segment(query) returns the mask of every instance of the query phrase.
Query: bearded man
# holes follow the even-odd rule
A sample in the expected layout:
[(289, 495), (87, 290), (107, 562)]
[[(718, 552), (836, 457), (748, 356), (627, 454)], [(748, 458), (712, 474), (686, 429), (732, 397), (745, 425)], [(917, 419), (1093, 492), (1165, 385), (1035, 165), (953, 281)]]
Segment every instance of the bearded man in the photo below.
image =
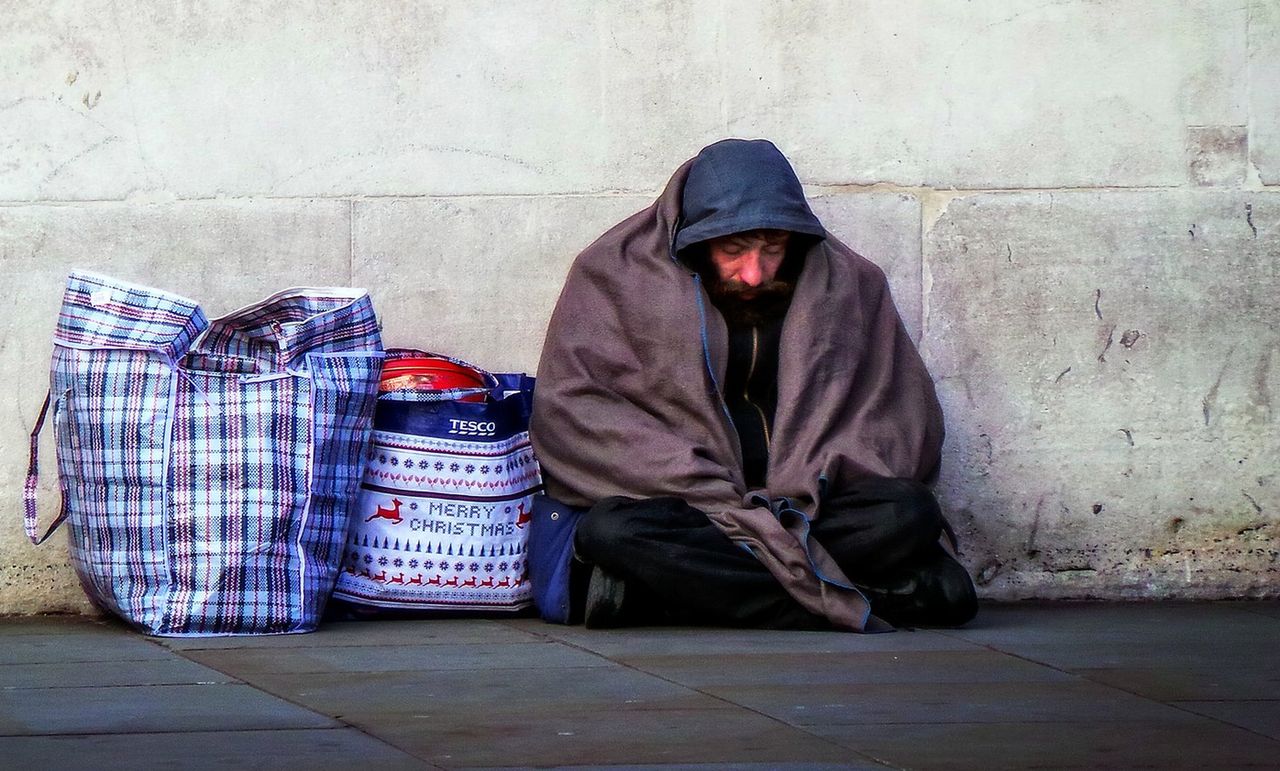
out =
[(959, 625), (976, 614), (976, 593), (967, 572), (952, 555), (949, 529), (927, 484), (936, 476), (943, 436), (942, 415), (931, 380), (895, 309), (883, 271), (828, 234), (811, 211), (790, 162), (768, 141), (731, 139), (712, 144), (678, 169), (657, 202), (611, 229), (576, 258), (552, 317), (539, 367), (531, 433), (550, 497), (585, 510), (574, 540), (576, 556), (592, 566), (584, 619), (589, 628), (661, 622), (784, 628), (874, 630), (900, 625)]

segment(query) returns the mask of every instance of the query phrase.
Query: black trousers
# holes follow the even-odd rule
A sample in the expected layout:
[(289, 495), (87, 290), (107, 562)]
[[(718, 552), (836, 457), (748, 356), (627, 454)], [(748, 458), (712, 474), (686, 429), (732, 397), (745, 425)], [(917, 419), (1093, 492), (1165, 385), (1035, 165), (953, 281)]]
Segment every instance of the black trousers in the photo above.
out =
[[(732, 542), (703, 512), (674, 497), (637, 500), (617, 497), (602, 500), (589, 510), (579, 524), (575, 543), (579, 557), (627, 581), (628, 593), (639, 592), (654, 621), (768, 628), (813, 629), (829, 628), (827, 621), (801, 607), (754, 556)], [(973, 598), (968, 575), (937, 544), (944, 521), (934, 495), (923, 485), (907, 479), (868, 479), (824, 502), (810, 530), (854, 583), (866, 588), (874, 612), (902, 624), (900, 606), (958, 602), (950, 597)], [(930, 608), (917, 608), (909, 623), (929, 623)], [(912, 596), (940, 590), (947, 598)], [(945, 611), (937, 614), (941, 623), (956, 623)]]

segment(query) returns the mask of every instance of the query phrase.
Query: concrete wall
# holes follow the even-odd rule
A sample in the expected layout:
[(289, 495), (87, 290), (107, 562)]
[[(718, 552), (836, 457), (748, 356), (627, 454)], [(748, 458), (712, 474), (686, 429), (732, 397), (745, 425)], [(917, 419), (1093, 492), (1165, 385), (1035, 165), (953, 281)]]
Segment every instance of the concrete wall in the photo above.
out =
[[(792, 158), (828, 228), (887, 269), (899, 304), (937, 379), (950, 426), (940, 493), (967, 545), (965, 555), (987, 597), (1223, 597), (1279, 594), (1280, 446), (1272, 397), (1280, 394), (1280, 2), (1276, 0), (1064, 0), (711, 2), (243, 2), (112, 0), (9, 0), (0, 13), (0, 447), (0, 498), (9, 514), (0, 533), (0, 613), (85, 608), (59, 537), (37, 550), (24, 540), (19, 520), (27, 435), (46, 387), (50, 340), (64, 273), (78, 266), (184, 292), (218, 314), (292, 283), (367, 285), (384, 319), (387, 342), (437, 348), (497, 369), (535, 367), (543, 329), (571, 257), (607, 227), (650, 201), (677, 164), (721, 136), (769, 136)], [(46, 479), (43, 517), (53, 516), (52, 482)]]

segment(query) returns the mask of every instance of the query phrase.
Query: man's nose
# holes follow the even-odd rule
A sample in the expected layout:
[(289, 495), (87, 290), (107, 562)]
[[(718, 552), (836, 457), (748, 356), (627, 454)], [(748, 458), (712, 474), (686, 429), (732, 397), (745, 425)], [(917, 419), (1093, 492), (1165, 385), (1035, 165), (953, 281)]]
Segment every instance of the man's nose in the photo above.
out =
[(745, 255), (740, 269), (738, 274), (738, 278), (742, 283), (752, 287), (759, 286), (762, 282), (763, 276), (759, 251), (755, 250)]

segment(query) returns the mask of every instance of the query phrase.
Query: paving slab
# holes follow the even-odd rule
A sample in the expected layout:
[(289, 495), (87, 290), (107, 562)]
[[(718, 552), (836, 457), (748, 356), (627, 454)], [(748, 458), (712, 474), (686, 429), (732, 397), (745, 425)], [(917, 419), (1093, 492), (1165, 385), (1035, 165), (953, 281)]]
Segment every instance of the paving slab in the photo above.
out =
[(621, 712), (561, 707), (551, 703), (539, 710), (511, 710), (500, 705), (399, 716), (393, 719), (352, 717), (347, 719), (370, 734), (436, 764), (451, 767), (510, 765), (540, 766), (544, 765), (677, 764), (756, 762), (781, 765), (801, 762), (834, 763), (870, 760), (837, 744), (747, 710), (656, 709)]
[(84, 615), (72, 614), (51, 614), (47, 615), (19, 616), (0, 617), (0, 636), (6, 639), (27, 635), (48, 635), (52, 634), (71, 635), (94, 631), (122, 630), (123, 625), (109, 618), (96, 618)]
[(1047, 723), (1079, 720), (1082, 715), (1097, 721), (1194, 722), (1184, 711), (1079, 678), (1065, 681), (935, 683), (937, 682), (814, 684), (801, 687), (784, 685), (714, 686), (703, 689), (707, 693), (797, 726), (860, 724), (949, 723)]
[(1223, 661), (1235, 662), (1239, 667), (1259, 671), (1271, 670), (1278, 673), (1274, 682), (1280, 683), (1280, 651), (1259, 651), (1256, 645), (1240, 642), (1224, 642), (1216, 645), (1211, 639), (1182, 643), (1177, 641), (1117, 642), (1102, 640), (1039, 644), (1022, 644), (998, 646), (1002, 651), (1057, 669), (1072, 672), (1111, 670), (1179, 669), (1217, 671)]
[[(1202, 768), (1273, 767), (1280, 754), (1280, 708), (1270, 610), (1280, 603), (1116, 605), (1031, 603), (1008, 606), (984, 604), (977, 623), (960, 630), (927, 630), (880, 635), (679, 628), (596, 630), (546, 625), (535, 619), (342, 622), (304, 636), (152, 641), (111, 622), (26, 619), (0, 621), (0, 648), (84, 656), (90, 642), (110, 653), (136, 642), (162, 658), (40, 661), (0, 665), (0, 755), (39, 768), (129, 768), (141, 757), (159, 768), (313, 767), (318, 764), (357, 763), (389, 768), (669, 767), (744, 768)], [(1038, 649), (1079, 667), (1072, 670), (1029, 661), (1024, 651)], [(1144, 650), (1153, 652), (1144, 667), (1128, 662)], [(68, 644), (49, 648), (47, 641), (61, 636)], [(219, 647), (172, 647), (213, 642)]]
[(0, 690), (0, 735), (22, 735), (236, 730), (270, 728), (327, 728), (339, 725), (332, 720), (265, 694), (247, 685), (226, 683), (201, 685), (117, 686), (86, 688), (51, 688)]
[[(568, 766), (543, 766), (539, 767), (551, 771), (572, 769), (576, 771), (651, 771), (655, 768), (669, 768), (694, 769), (698, 771), (774, 771), (779, 767), (779, 763), (736, 762), (738, 763), (687, 763), (654, 765), (614, 764), (607, 765), (591, 764)], [(886, 767), (882, 764), (869, 761), (865, 762), (820, 763), (789, 762), (784, 766), (790, 771), (868, 771), (872, 769), (881, 771)], [(527, 769), (529, 766), (512, 766), (498, 767), (479, 766), (472, 767), (471, 771), (513, 771), (517, 769)]]
[(1095, 722), (1082, 715), (1078, 721), (1049, 723), (968, 723), (818, 726), (810, 729), (894, 767), (936, 769), (1011, 769), (1132, 768), (1178, 769), (1274, 768), (1280, 752), (1280, 742), (1208, 719), (1199, 722), (1133, 723)]
[(959, 651), (919, 651), (819, 654), (774, 653), (770, 654), (700, 654), (619, 656), (617, 660), (627, 665), (691, 687), (710, 690), (717, 687), (768, 684), (791, 687), (839, 683), (957, 683), (1055, 681), (1072, 680), (1073, 676), (1054, 669), (989, 650), (963, 650)]
[(372, 645), (275, 649), (250, 648), (242, 649), (195, 650), (184, 652), (189, 659), (242, 678), (268, 673), (384, 672), (463, 669), (516, 669), (532, 667), (564, 668), (569, 667), (609, 666), (610, 662), (596, 655), (555, 643), (536, 642), (504, 645), (483, 643), (456, 646), (436, 645)]
[(140, 636), (123, 631), (79, 630), (72, 634), (26, 634), (13, 637), (0, 650), (0, 664), (16, 664), (164, 660), (171, 655), (160, 646)]
[(483, 619), (409, 619), (324, 622), (315, 632), (289, 635), (173, 638), (154, 638), (157, 642), (174, 651), (242, 649), (319, 648), (366, 646), (375, 638), (379, 644), (398, 646), (449, 645), (481, 643), (500, 644), (534, 643), (543, 640), (539, 636), (504, 621)]
[(75, 662), (65, 661), (0, 665), (0, 689), (28, 688), (54, 688), (226, 683), (234, 680), (222, 673), (176, 657), (164, 659)]
[[(1179, 701), (1174, 703), (1177, 707), (1235, 725), (1266, 736), (1270, 738), (1280, 740), (1280, 699), (1264, 699), (1248, 700), (1240, 699), (1225, 701)], [(1280, 692), (1273, 688), (1272, 695)]]
[(1174, 661), (1164, 666), (1114, 666), (1103, 668), (1079, 667), (1071, 671), (1082, 677), (1151, 699), (1166, 701), (1185, 700), (1264, 699), (1276, 698), (1280, 691), (1280, 671), (1274, 663), (1258, 663), (1255, 656), (1245, 660), (1225, 655), (1214, 660), (1204, 661), (1197, 666), (1182, 665)]
[(579, 626), (569, 626), (522, 620), (517, 625), (530, 633), (577, 646), (611, 658), (645, 655), (773, 654), (778, 652), (823, 654), (912, 651), (977, 650), (981, 644), (930, 631), (901, 630), (886, 634), (862, 635), (842, 635), (825, 632), (790, 632), (786, 631), (659, 627), (618, 630), (592, 630)]
[(1212, 642), (1235, 640), (1248, 643), (1280, 632), (1275, 620), (1280, 618), (1280, 601), (1265, 601), (1202, 603), (1171, 602), (1119, 603), (1077, 602), (988, 604), (974, 621), (962, 628), (937, 632), (947, 636), (1004, 648), (1015, 645), (1060, 643), (1068, 645), (1091, 640), (1117, 643), (1152, 642), (1166, 640), (1182, 643), (1206, 640), (1205, 629), (1213, 629)]
[(178, 733), (147, 733), (0, 737), (0, 754), (6, 767), (44, 769), (50, 771), (111, 771), (136, 768), (202, 771), (206, 769), (260, 769), (310, 771), (331, 764), (336, 758), (357, 761), (364, 767), (401, 771), (438, 768), (352, 728), (217, 731)]
[(1271, 601), (1267, 602), (1243, 603), (1241, 609), (1254, 613), (1267, 616), (1273, 618), (1280, 619), (1280, 601)]
[(661, 678), (618, 665), (594, 667), (439, 670), (416, 672), (330, 673), (320, 676), (313, 674), (259, 674), (252, 677), (253, 686), (323, 714), (340, 716), (426, 712), (456, 709), (476, 709), (488, 704), (537, 712), (552, 705), (629, 711), (651, 709), (719, 709), (733, 706), (727, 702)]

